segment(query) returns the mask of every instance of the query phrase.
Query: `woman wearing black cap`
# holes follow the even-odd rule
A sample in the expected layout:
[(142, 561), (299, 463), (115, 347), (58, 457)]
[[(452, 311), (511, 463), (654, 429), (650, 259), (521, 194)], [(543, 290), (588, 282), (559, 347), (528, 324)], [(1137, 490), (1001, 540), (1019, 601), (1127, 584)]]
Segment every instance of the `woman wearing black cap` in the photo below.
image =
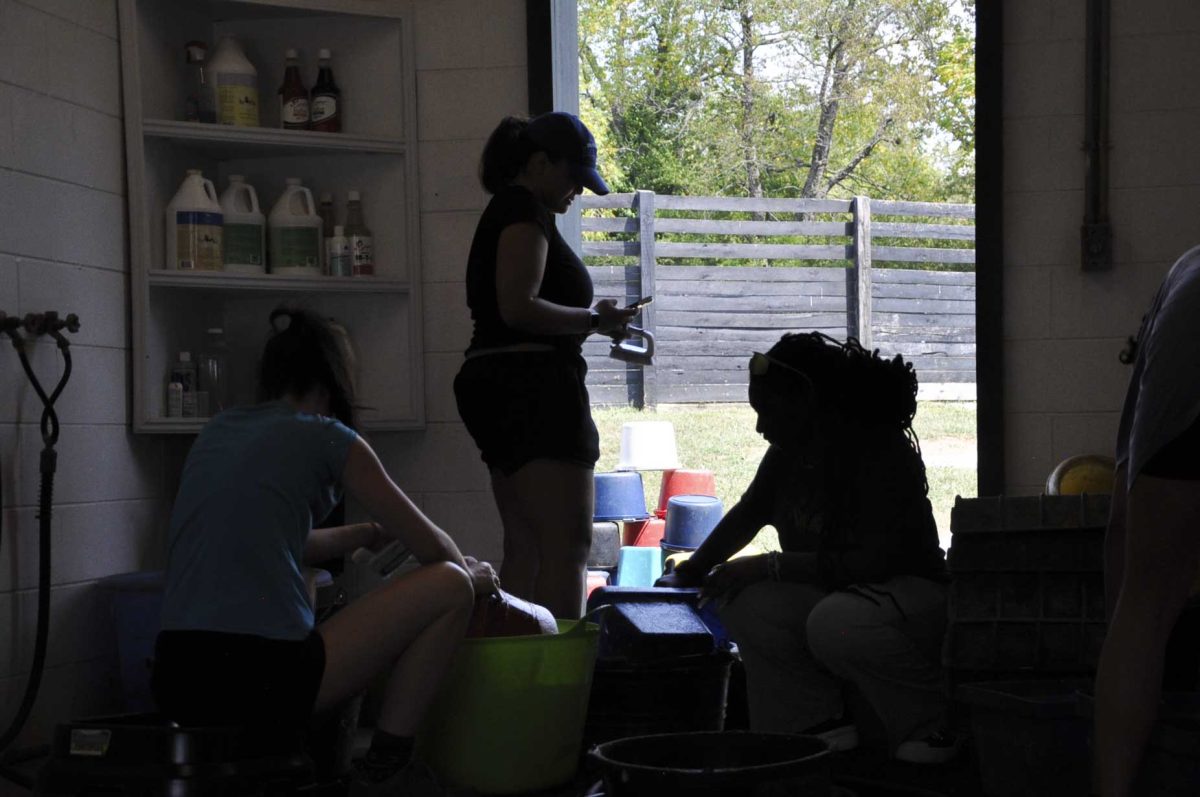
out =
[(592, 135), (576, 116), (555, 111), (529, 120), (506, 117), (491, 134), (482, 156), (479, 175), (484, 188), (493, 195), (477, 226), (469, 256), (465, 285), (475, 331), (454, 386), (459, 412), (491, 472), (493, 491), (504, 528), (504, 557), (500, 581), (509, 592), (547, 607), (558, 618), (580, 617), (593, 514), (593, 469), (599, 455), (598, 434), (591, 417), (581, 343), (593, 333), (621, 336), (635, 311), (620, 308), (610, 299), (593, 304), (593, 285), (584, 264), (560, 236), (554, 221), (586, 187), (601, 196), (609, 190), (596, 169), (596, 148)]

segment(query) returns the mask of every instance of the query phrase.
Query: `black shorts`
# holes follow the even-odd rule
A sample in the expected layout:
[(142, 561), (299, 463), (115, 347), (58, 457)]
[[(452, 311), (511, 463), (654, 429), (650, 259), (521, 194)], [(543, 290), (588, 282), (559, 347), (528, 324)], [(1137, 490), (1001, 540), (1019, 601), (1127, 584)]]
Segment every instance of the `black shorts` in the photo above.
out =
[(186, 726), (237, 725), (283, 725), (303, 730), (312, 714), (325, 668), (325, 649), (322, 637), (315, 629), (303, 640), (277, 640), (254, 635), (192, 630), (169, 630), (158, 633), (151, 687), (156, 704), (165, 717)]
[(477, 445), (486, 464), (508, 476), (535, 459), (554, 459), (593, 468), (599, 457), (599, 436), (590, 412), (590, 401), (585, 382), (587, 367), (582, 355), (553, 351), (489, 353), (468, 359), (455, 379), (454, 388), (459, 414)]

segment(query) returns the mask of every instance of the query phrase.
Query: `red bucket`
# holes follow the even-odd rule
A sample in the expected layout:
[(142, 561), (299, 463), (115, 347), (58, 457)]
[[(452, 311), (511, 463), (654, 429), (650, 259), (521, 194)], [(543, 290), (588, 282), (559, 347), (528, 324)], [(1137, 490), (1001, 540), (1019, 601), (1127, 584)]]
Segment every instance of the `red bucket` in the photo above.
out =
[(626, 546), (647, 547), (659, 547), (665, 531), (665, 521), (658, 518), (651, 518), (645, 520), (627, 521), (623, 524), (622, 545)]
[(702, 469), (679, 469), (663, 471), (659, 502), (655, 514), (660, 518), (665, 518), (670, 498), (677, 495), (699, 495), (716, 496), (714, 471)]

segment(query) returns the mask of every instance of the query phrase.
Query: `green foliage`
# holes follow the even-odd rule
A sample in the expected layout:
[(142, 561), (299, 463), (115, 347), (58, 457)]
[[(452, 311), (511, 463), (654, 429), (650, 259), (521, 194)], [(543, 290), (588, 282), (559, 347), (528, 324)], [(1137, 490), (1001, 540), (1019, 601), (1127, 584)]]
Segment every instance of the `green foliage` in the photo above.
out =
[(582, 113), (598, 137), (603, 167), (616, 191), (647, 189), (670, 194), (753, 196), (852, 196), (939, 201), (973, 201), (973, 0), (579, 0)]

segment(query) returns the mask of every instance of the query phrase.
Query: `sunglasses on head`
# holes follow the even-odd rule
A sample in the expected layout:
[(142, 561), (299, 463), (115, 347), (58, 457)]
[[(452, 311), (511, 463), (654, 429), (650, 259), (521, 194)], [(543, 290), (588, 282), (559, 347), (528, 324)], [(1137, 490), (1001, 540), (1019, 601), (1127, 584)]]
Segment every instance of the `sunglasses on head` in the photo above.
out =
[(805, 382), (811, 386), (811, 380), (806, 373), (771, 356), (760, 352), (754, 352), (749, 363), (749, 371), (752, 376), (760, 377), (766, 375), (771, 367), (780, 368), (791, 372), (801, 377)]

